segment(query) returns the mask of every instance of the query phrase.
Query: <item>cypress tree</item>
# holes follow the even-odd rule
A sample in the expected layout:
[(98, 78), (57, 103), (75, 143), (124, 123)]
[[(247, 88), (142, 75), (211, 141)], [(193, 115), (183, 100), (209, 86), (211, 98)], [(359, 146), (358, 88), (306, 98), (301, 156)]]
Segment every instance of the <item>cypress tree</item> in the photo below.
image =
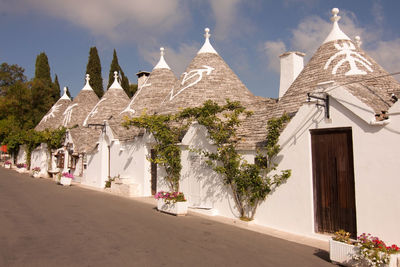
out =
[(43, 52), (37, 56), (35, 66), (35, 79), (40, 79), (44, 82), (48, 83), (49, 86), (51, 83), (50, 67), (48, 62), (48, 58), (46, 54)]
[(59, 90), (58, 93), (58, 97), (56, 97), (55, 88), (50, 75), (50, 67), (48, 61), (47, 55), (43, 52), (37, 56), (35, 66), (35, 76), (32, 81), (31, 84), (32, 100), (34, 119), (35, 124), (39, 122), (41, 119), (59, 98)]
[(89, 53), (89, 57), (86, 69), (86, 74), (90, 74), (90, 80), (89, 82), (94, 91), (100, 99), (103, 96), (104, 92), (103, 86), (103, 82), (101, 70), (101, 64), (96, 47), (91, 47)]
[(128, 78), (126, 77), (123, 71), (118, 62), (117, 53), (116, 55), (116, 51), (114, 48), (113, 54), (113, 58), (110, 66), (109, 79), (107, 89), (111, 86), (114, 81), (114, 71), (117, 71), (119, 74), (120, 82), (121, 86), (129, 97), (132, 97), (132, 92), (131, 92)]
[[(53, 99), (56, 99), (56, 101), (60, 98), (61, 94), (60, 86), (59, 83), (57, 74), (56, 74), (54, 79), (53, 86)], [(68, 92), (67, 91), (67, 95), (70, 96)]]

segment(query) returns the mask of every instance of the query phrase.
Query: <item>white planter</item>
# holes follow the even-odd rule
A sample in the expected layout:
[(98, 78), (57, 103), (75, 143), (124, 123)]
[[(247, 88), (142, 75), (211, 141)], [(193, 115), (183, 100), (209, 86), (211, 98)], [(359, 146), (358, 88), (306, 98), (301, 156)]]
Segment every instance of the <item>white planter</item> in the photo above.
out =
[[(369, 265), (365, 262), (358, 262), (352, 258), (354, 254), (358, 253), (359, 249), (358, 247), (338, 241), (330, 240), (329, 242), (329, 246), (330, 260), (335, 263), (345, 266), (359, 266), (363, 267), (363, 266), (367, 267)], [(391, 254), (390, 257), (390, 264), (383, 266), (392, 267), (400, 267), (400, 254)]]
[(329, 248), (330, 260), (335, 263), (338, 263), (344, 266), (353, 266), (358, 262), (352, 259), (353, 255), (357, 253), (359, 249), (356, 246), (337, 241), (335, 241), (331, 239), (330, 241), (329, 239)]
[(40, 173), (38, 173), (34, 172), (33, 175), (34, 178), (40, 178)]
[(188, 205), (187, 201), (183, 202), (178, 202), (172, 203), (174, 202), (166, 203), (164, 199), (158, 199), (157, 204), (157, 208), (159, 211), (175, 215), (179, 216), (183, 216), (187, 214)]
[(11, 169), (11, 164), (5, 164), (4, 167), (8, 169)]
[(18, 168), (15, 170), (19, 173), (26, 173), (27, 171), (27, 169), (25, 168)]
[(60, 180), (60, 183), (65, 186), (70, 186), (71, 184), (72, 178), (69, 178), (62, 176)]

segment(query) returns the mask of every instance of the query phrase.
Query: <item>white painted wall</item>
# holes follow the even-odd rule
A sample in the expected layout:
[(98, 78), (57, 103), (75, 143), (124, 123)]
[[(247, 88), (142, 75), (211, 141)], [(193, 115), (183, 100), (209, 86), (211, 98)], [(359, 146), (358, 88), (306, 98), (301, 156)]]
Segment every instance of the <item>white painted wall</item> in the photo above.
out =
[(16, 156), (16, 164), (25, 163), (26, 163), (26, 145), (21, 145), (19, 149), (18, 154)]
[(31, 170), (32, 170), (36, 167), (40, 167), (41, 170), (39, 174), (42, 177), (48, 177), (48, 171), (47, 173), (49, 162), (49, 154), (47, 148), (47, 144), (43, 143), (31, 152)]
[(122, 178), (128, 178), (130, 183), (140, 185), (140, 196), (151, 196), (151, 168), (150, 163), (147, 159), (150, 155), (151, 139), (147, 133), (143, 136), (138, 137), (133, 140), (134, 141), (122, 142), (115, 140), (111, 143), (111, 164), (110, 173), (111, 177), (119, 176)]
[(104, 188), (105, 183), (108, 179), (108, 140), (106, 135), (102, 134), (99, 139), (99, 144), (94, 150), (87, 154), (87, 168), (82, 178), (81, 182), (82, 184), (98, 188)]
[[(282, 185), (258, 208), (255, 223), (286, 231), (308, 236), (314, 236), (314, 218), (312, 172), (311, 138), (310, 129), (345, 127), (352, 127), (355, 177), (357, 221), (358, 235), (365, 232), (378, 236), (388, 243), (400, 243), (400, 231), (398, 227), (400, 220), (400, 180), (398, 176), (400, 164), (398, 153), (400, 149), (399, 137), (400, 131), (400, 115), (392, 115), (389, 124), (385, 126), (371, 125), (331, 97), (330, 113), (331, 119), (325, 120), (323, 108), (318, 108), (312, 103), (303, 105), (281, 135), (280, 142), (282, 150), (278, 159), (280, 169), (292, 169), (292, 174), (287, 183)], [(229, 191), (221, 183), (217, 176), (208, 170), (206, 166), (201, 167), (198, 162), (192, 163), (190, 152), (184, 150), (182, 156), (183, 165), (182, 176), (182, 189), (192, 205), (198, 203), (195, 192), (200, 191), (201, 198), (200, 204), (205, 205), (206, 199), (219, 214), (231, 218), (237, 216)], [(186, 146), (202, 146), (212, 149), (199, 126), (192, 126), (183, 140)], [(394, 106), (389, 112), (400, 112), (400, 104)]]

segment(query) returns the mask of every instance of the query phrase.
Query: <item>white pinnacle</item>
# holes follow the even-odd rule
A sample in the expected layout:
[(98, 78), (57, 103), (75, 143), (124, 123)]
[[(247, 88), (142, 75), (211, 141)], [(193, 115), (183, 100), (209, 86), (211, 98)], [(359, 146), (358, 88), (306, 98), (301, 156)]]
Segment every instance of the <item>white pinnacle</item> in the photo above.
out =
[(211, 35), (209, 32), (210, 32), (210, 30), (209, 28), (205, 28), (205, 32), (204, 36), (205, 38), (205, 42), (202, 47), (198, 52), (197, 54), (206, 53), (213, 53), (218, 54), (215, 49), (214, 49), (210, 43), (209, 39)]
[(362, 44), (362, 42), (360, 36), (355, 36), (355, 42), (358, 48), (360, 48)]
[(114, 71), (114, 80), (113, 84), (108, 88), (110, 89), (123, 89), (118, 81), (118, 72), (116, 71)]
[(60, 99), (70, 100), (70, 99), (67, 94), (67, 87), (65, 87), (63, 88), (64, 92), (63, 95)]
[(344, 33), (343, 33), (338, 24), (339, 19), (342, 17), (338, 16), (339, 10), (338, 8), (333, 8), (332, 11), (333, 17), (331, 17), (331, 21), (333, 22), (333, 27), (331, 31), (328, 36), (323, 43), (324, 44), (331, 41), (338, 40), (350, 40), (350, 38)]
[(159, 61), (153, 69), (153, 70), (156, 69), (170, 69), (170, 68), (166, 62), (164, 58), (164, 49), (162, 46), (160, 49), (160, 59)]
[(86, 82), (85, 85), (82, 90), (93, 90), (90, 85), (89, 82), (90, 78), (89, 74), (86, 74), (86, 79), (85, 77)]

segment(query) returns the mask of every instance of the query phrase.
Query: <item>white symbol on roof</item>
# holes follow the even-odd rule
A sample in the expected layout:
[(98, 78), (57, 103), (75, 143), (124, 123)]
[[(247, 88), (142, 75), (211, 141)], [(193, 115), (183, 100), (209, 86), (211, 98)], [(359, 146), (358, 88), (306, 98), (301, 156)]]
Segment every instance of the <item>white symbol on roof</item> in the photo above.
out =
[(98, 112), (98, 108), (99, 104), (106, 100), (108, 98), (102, 98), (94, 107), (90, 113), (88, 114), (83, 123), (83, 126), (86, 126), (87, 124), (88, 119), (95, 116)]
[(357, 67), (356, 62), (357, 62), (366, 68), (368, 71), (373, 72), (373, 70), (370, 66), (372, 65), (368, 60), (361, 55), (355, 51), (355, 46), (350, 42), (344, 42), (341, 46), (337, 43), (334, 44), (335, 48), (339, 51), (328, 60), (323, 68), (326, 70), (333, 60), (339, 56), (343, 55), (346, 56), (336, 64), (332, 70), (332, 74), (336, 74), (338, 68), (342, 66), (346, 62), (348, 62), (350, 66), (350, 70), (344, 74), (347, 75), (363, 75), (367, 74), (365, 71), (361, 70)]
[(74, 104), (73, 104), (67, 107), (68, 108), (64, 111), (63, 116), (64, 114), (63, 125), (65, 127), (70, 122), (72, 114), (73, 108), (79, 104), (76, 103)]
[(149, 78), (149, 76), (148, 76), (145, 81), (139, 88), (137, 92), (134, 96), (129, 104), (120, 114), (127, 112), (131, 112), (133, 115), (135, 112), (136, 111), (132, 108), (131, 107), (135, 101), (135, 100), (137, 97), (141, 92), (144, 87), (152, 86), (151, 85), (151, 83), (147, 84), (147, 82)]
[(188, 72), (183, 73), (184, 77), (182, 80), (181, 84), (182, 86), (189, 80), (190, 80), (195, 77), (198, 76), (197, 79), (180, 89), (175, 95), (173, 88), (170, 93), (170, 101), (186, 89), (196, 84), (200, 81), (202, 80), (204, 71), (207, 74), (205, 75), (210, 75), (213, 70), (215, 70), (214, 68), (209, 66), (203, 65), (204, 69), (194, 69), (187, 73)]
[(59, 105), (54, 105), (51, 109), (49, 114), (45, 115), (42, 120), (44, 122), (45, 122), (49, 119), (55, 117), (55, 113), (57, 113), (59, 109), (59, 107), (63, 104), (57, 104)]

